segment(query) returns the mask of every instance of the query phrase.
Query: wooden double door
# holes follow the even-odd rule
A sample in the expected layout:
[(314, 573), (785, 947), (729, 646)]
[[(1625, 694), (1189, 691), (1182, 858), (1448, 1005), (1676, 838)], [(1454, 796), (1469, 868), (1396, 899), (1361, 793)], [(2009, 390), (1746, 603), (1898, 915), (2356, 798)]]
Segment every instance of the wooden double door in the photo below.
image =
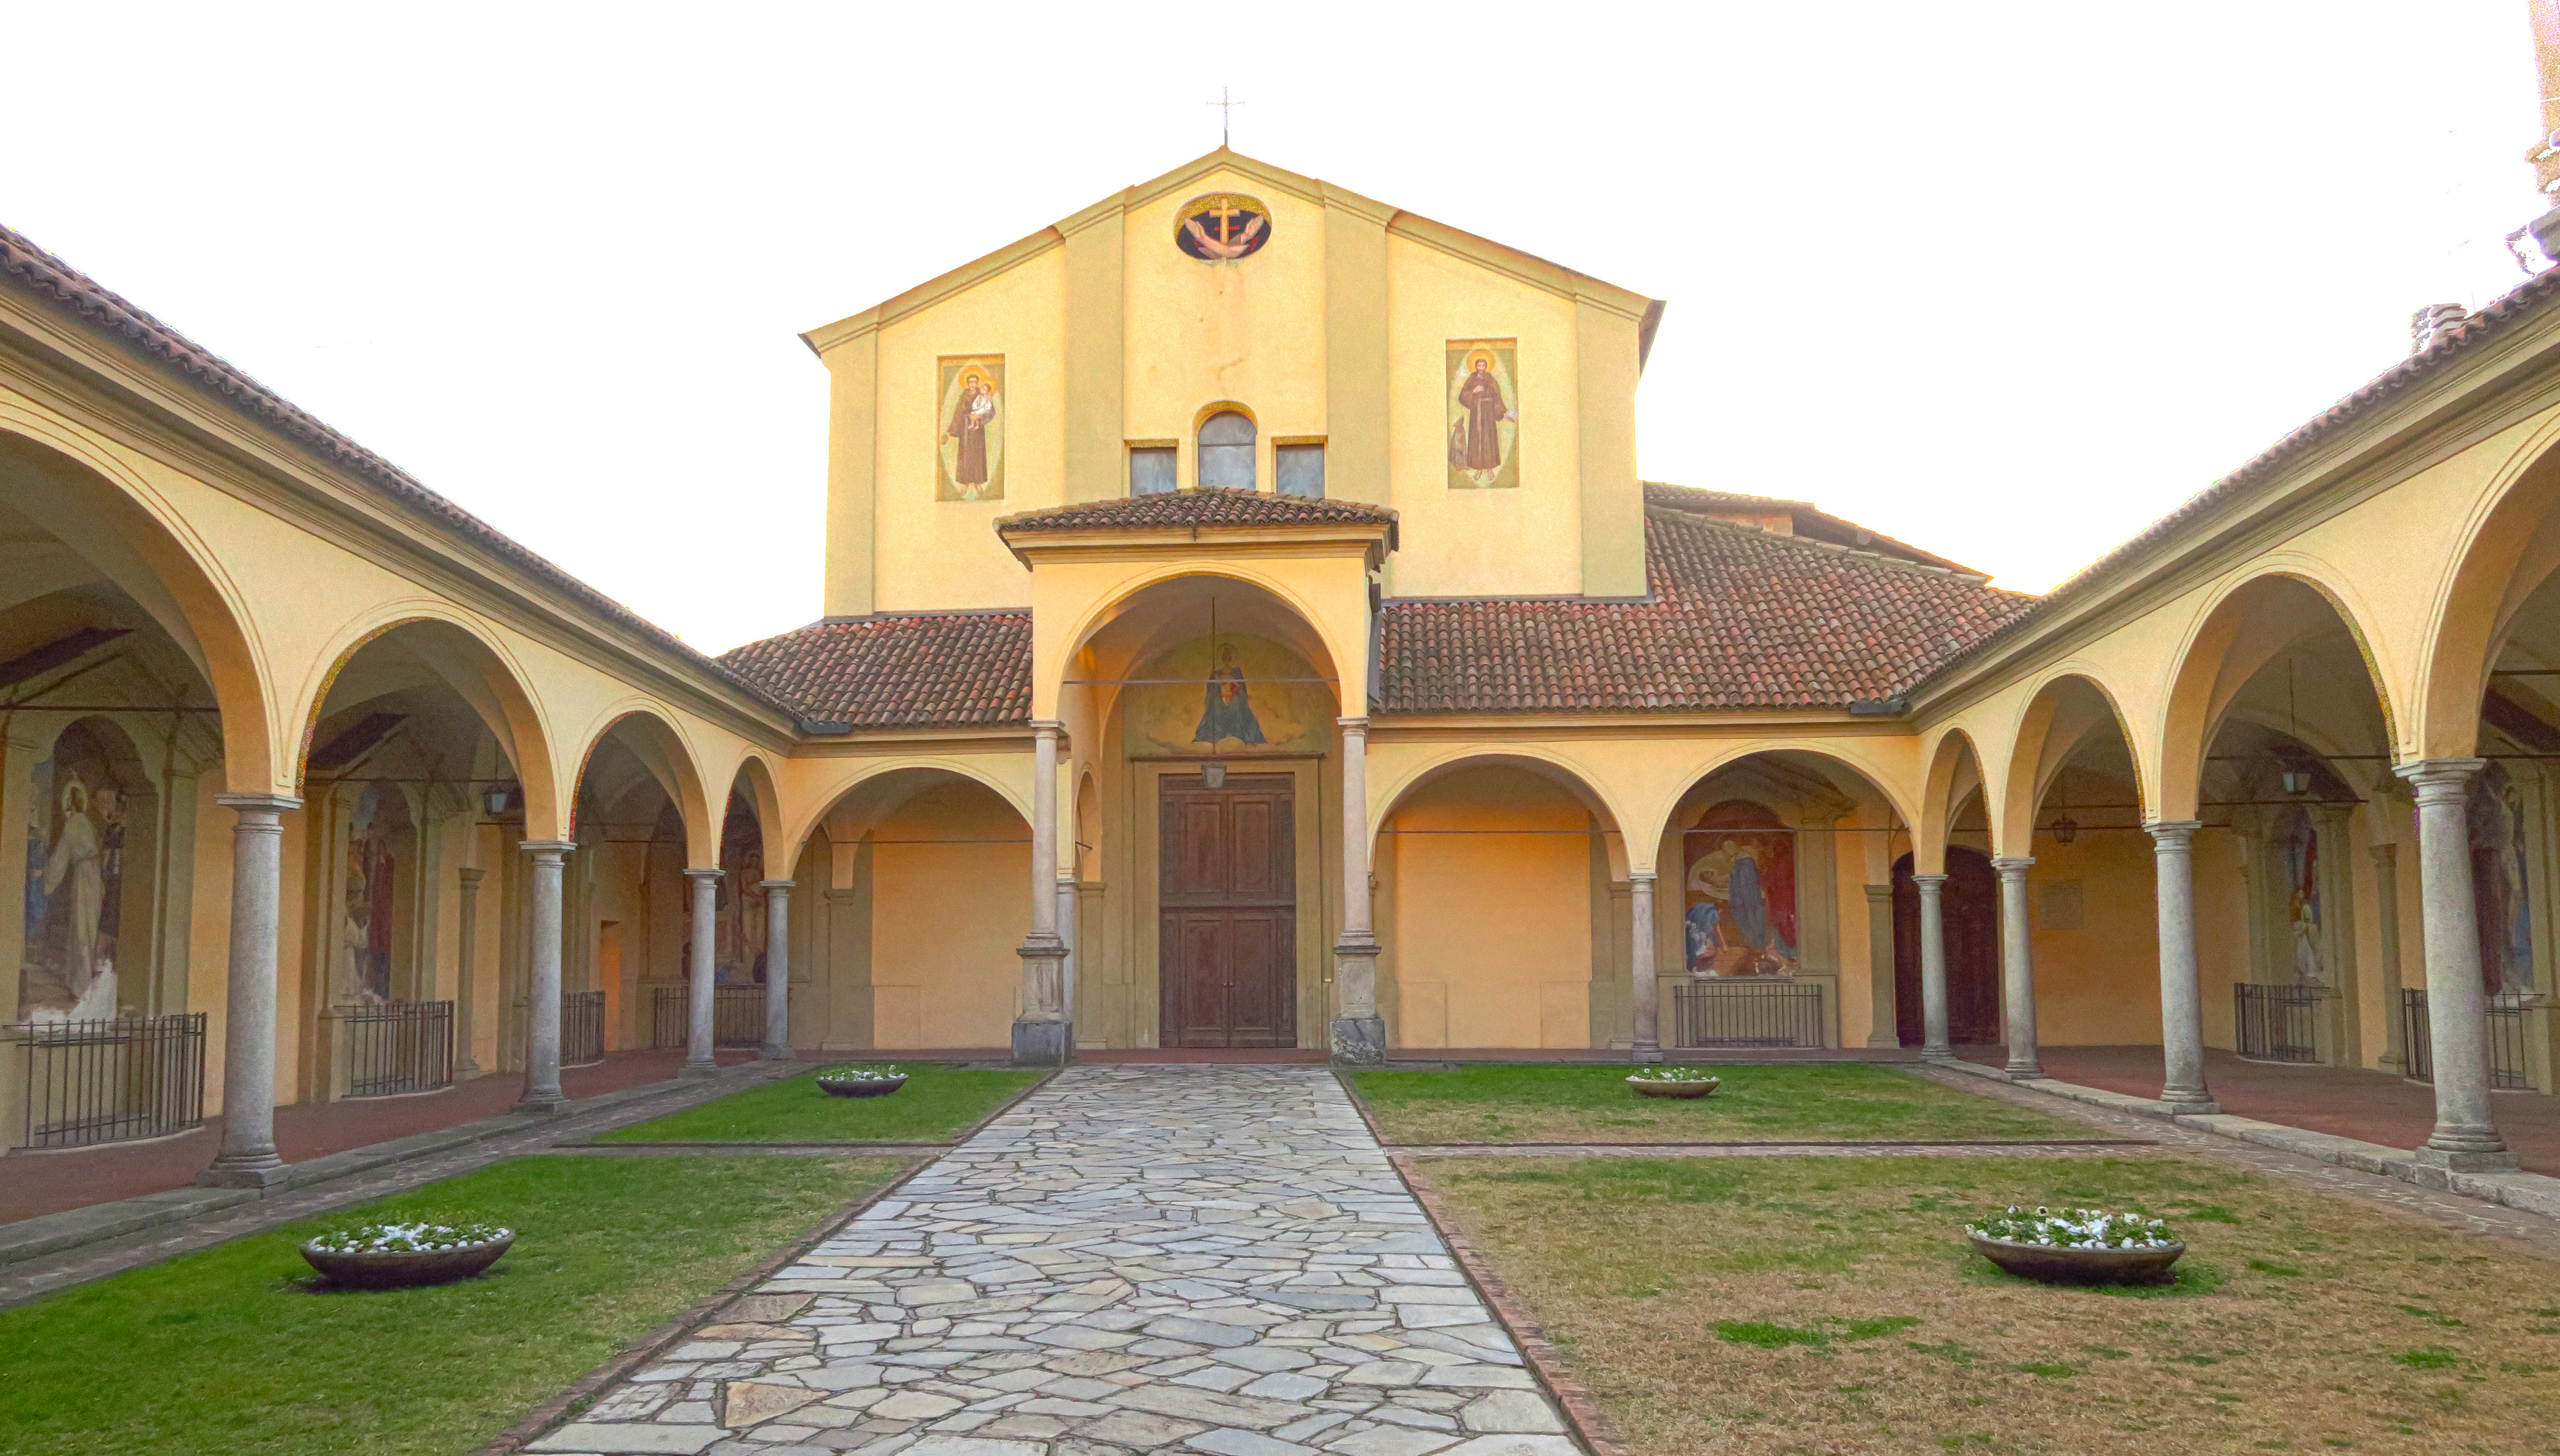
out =
[[(1984, 855), (1953, 845), (1946, 852), (1946, 881), (1941, 888), (1941, 917), (1946, 965), (1950, 1041), (1954, 1045), (1998, 1045), (2005, 1036), (2000, 1020), (1999, 889), (1996, 873)], [(1893, 867), (1896, 1034), (1904, 1047), (1924, 1045), (1918, 893), (1910, 857), (1905, 855)]]
[(1199, 775), (1160, 778), (1160, 1024), (1159, 1045), (1168, 1048), (1283, 1048), (1296, 1046), (1294, 781), (1290, 775), (1238, 775), (1211, 790)]

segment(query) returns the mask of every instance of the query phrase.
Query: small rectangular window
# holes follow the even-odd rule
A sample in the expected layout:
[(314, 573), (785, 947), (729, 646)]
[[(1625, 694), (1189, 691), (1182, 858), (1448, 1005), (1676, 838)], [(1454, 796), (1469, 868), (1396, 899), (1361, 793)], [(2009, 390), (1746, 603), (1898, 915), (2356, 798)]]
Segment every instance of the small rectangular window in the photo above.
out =
[(1177, 487), (1177, 449), (1169, 446), (1133, 446), (1129, 452), (1129, 491), (1132, 496), (1173, 492)]
[(1321, 499), (1325, 494), (1325, 446), (1319, 442), (1276, 445), (1277, 490), (1279, 494)]

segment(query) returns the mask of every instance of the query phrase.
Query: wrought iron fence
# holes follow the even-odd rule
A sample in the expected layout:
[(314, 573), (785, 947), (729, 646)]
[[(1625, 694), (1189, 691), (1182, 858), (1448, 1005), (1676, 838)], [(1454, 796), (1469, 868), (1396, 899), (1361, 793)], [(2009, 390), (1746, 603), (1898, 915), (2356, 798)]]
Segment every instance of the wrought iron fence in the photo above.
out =
[(33, 1148), (70, 1148), (155, 1137), (183, 1131), (202, 1121), (207, 1015), (200, 1013), (175, 1016), (40, 1023), (6, 1028), (7, 1039), (20, 1045), (24, 1063), (24, 1118), (14, 1146)]
[(604, 1025), (605, 1005), (604, 992), (599, 990), (564, 994), (562, 999), (561, 1067), (577, 1067), (601, 1063), (605, 1054)]
[(1820, 1048), (1825, 1046), (1823, 992), (1819, 983), (1730, 981), (1705, 981), (1675, 985), (1675, 1048)]
[(2242, 984), (2235, 985), (2239, 1055), (2247, 1058), (2283, 1062), (2316, 1063), (2320, 1059), (2318, 1044), (2318, 1007), (2321, 997), (2318, 988), (2304, 985)]
[[(714, 1043), (717, 1048), (760, 1048), (763, 1040), (766, 990), (759, 986), (715, 987)], [(652, 1007), (653, 1048), (678, 1048), (688, 1046), (690, 1023), (690, 988), (682, 985), (654, 987)]]
[(428, 1091), (450, 1086), (453, 1080), (453, 1001), (396, 1002), (348, 1009), (344, 1019), (349, 1043), (349, 1098), (378, 1097)]
[[(2489, 996), (2485, 1012), (2489, 1059), (2489, 1085), (2495, 1089), (2525, 1089), (2531, 1086), (2526, 1054), (2526, 1011), (2520, 999), (2507, 996)], [(2427, 993), (2423, 988), (2403, 988), (2401, 995), (2402, 1029), (2409, 1076), (2420, 1081), (2432, 1080), (2431, 1021)]]

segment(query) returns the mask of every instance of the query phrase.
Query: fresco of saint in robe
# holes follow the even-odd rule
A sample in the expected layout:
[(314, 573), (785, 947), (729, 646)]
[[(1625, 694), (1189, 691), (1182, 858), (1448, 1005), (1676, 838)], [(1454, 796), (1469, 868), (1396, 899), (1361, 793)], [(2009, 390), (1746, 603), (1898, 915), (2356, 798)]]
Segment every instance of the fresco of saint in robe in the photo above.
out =
[(1520, 482), (1517, 454), (1519, 422), (1514, 341), (1454, 341), (1447, 346), (1450, 423), (1448, 445), (1449, 486), (1454, 489), (1516, 488)]
[(342, 979), (338, 997), (339, 1005), (377, 1006), (392, 1003), (398, 875), (414, 834), (403, 797), (394, 785), (368, 784), (359, 797), (349, 825), (342, 903)]
[(944, 501), (1003, 500), (1005, 437), (1004, 362), (1001, 356), (946, 358), (940, 361), (938, 467), (937, 499)]
[(717, 883), (715, 908), (714, 980), (720, 986), (762, 985), (766, 978), (768, 948), (767, 911), (769, 892), (761, 886), (765, 877), (758, 830), (751, 808), (734, 799), (723, 824), (720, 864), (723, 874)]
[(2321, 945), (2321, 907), (2319, 884), (2319, 841), (2316, 827), (2308, 810), (2296, 808), (2288, 819), (2280, 845), (2285, 868), (2284, 912), (2287, 957), (2294, 980), (2301, 985), (2323, 984), (2325, 975)]
[(2465, 793), (2483, 989), (2491, 995), (2528, 993), (2536, 989), (2526, 859), (2526, 802), (2522, 792), (2500, 763), (2492, 761), (2474, 776)]
[(107, 1019), (119, 1015), (115, 969), (122, 893), (125, 793), (103, 744), (86, 723), (75, 723), (58, 736), (51, 755), (32, 768), (24, 895), (25, 933), (14, 1021), (25, 1022)]
[(1683, 921), (1687, 968), (1692, 977), (1727, 978), (1790, 974), (1798, 968), (1798, 932), (1794, 873), (1794, 836), (1768, 807), (1734, 799), (1714, 806), (1683, 837)]

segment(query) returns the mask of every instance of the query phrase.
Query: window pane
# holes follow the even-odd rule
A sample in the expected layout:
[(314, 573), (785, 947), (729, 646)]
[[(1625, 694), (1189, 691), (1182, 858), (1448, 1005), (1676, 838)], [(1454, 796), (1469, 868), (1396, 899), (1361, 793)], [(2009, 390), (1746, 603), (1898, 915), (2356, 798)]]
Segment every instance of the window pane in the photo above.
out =
[(1132, 496), (1175, 491), (1177, 487), (1177, 451), (1171, 447), (1145, 447), (1130, 449), (1130, 492)]
[(1202, 446), (1218, 445), (1250, 445), (1256, 440), (1256, 431), (1250, 418), (1237, 411), (1225, 411), (1212, 416), (1201, 424), (1200, 442)]
[(1246, 490), (1256, 489), (1255, 468), (1255, 447), (1250, 444), (1203, 444), (1200, 451), (1200, 484), (1204, 487), (1223, 487)]
[(1279, 494), (1312, 498), (1324, 497), (1324, 446), (1320, 444), (1293, 444), (1276, 446), (1276, 488)]

